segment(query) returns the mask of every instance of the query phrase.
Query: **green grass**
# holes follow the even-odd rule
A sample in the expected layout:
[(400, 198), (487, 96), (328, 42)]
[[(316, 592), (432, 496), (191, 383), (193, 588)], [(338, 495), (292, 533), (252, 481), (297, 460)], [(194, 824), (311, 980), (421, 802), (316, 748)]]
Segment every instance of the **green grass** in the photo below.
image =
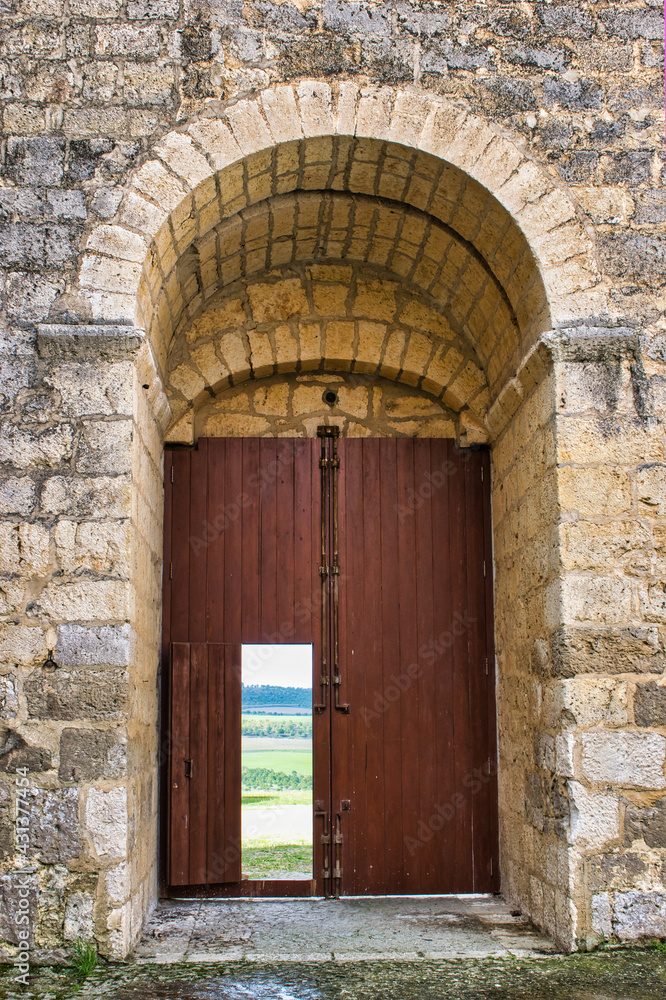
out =
[(244, 875), (253, 878), (270, 878), (279, 873), (287, 873), (292, 871), (300, 873), (312, 871), (312, 844), (273, 844), (268, 841), (253, 841), (250, 847), (243, 845), (242, 854), (242, 867)]
[(89, 941), (84, 943), (79, 938), (76, 943), (72, 957), (72, 964), (76, 974), (80, 977), (85, 979), (93, 972), (97, 965), (98, 960), (96, 946), (94, 942)]
[(301, 790), (286, 789), (281, 791), (275, 790), (261, 790), (243, 791), (242, 796), (242, 806), (278, 807), (285, 805), (311, 805), (313, 800), (311, 789)]
[(300, 775), (312, 776), (312, 754), (306, 751), (282, 750), (265, 750), (261, 751), (243, 750), (242, 755), (242, 766), (249, 768), (265, 768), (289, 774), (293, 771)]

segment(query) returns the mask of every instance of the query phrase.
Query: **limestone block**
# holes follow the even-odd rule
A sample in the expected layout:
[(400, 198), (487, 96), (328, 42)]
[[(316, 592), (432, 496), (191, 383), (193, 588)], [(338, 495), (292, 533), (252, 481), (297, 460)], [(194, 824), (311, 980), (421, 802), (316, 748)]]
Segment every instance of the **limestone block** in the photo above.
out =
[(655, 726), (666, 727), (666, 686), (661, 686), (654, 682), (639, 684), (636, 689), (634, 697), (634, 716), (637, 725), (641, 727), (651, 727)]
[(350, 368), (353, 355), (353, 348), (355, 336), (354, 322), (345, 321), (335, 321), (326, 324), (326, 335), (324, 352), (325, 362), (335, 368), (346, 369)]
[(666, 583), (660, 581), (653, 584), (643, 583), (639, 584), (639, 598), (642, 616), (646, 622), (666, 623)]
[(293, 88), (289, 86), (281, 86), (271, 90), (267, 90), (262, 93), (261, 97), (264, 113), (274, 140), (279, 143), (298, 139), (303, 136), (300, 119)]
[(54, 582), (48, 584), (33, 604), (37, 612), (49, 616), (57, 621), (89, 621), (126, 619), (129, 613), (130, 603), (130, 585), (122, 581), (101, 581), (87, 580), (82, 582), (66, 583)]
[(55, 427), (42, 430), (31, 431), (6, 423), (0, 429), (0, 462), (8, 463), (19, 469), (26, 469), (38, 467), (55, 467), (71, 457), (74, 437), (73, 427), (69, 424), (62, 424)]
[(635, 476), (636, 499), (641, 509), (652, 516), (664, 516), (666, 512), (666, 465), (660, 464), (641, 468)]
[(254, 101), (242, 100), (226, 110), (225, 115), (229, 123), (235, 139), (245, 157), (254, 152), (270, 147), (272, 143), (272, 138), (267, 125), (260, 113)]
[(593, 932), (606, 941), (611, 937), (613, 932), (611, 919), (612, 915), (609, 893), (598, 893), (592, 896), (592, 928)]
[(49, 565), (49, 551), (50, 541), (48, 529), (37, 523), (26, 523), (18, 525), (6, 522), (0, 524), (0, 573), (23, 573), (27, 577), (45, 575)]
[(624, 844), (628, 847), (632, 846), (635, 841), (643, 840), (650, 849), (666, 849), (666, 796), (647, 806), (641, 806), (628, 802), (625, 809), (624, 828)]
[(66, 902), (63, 926), (63, 935), (65, 940), (75, 942), (79, 940), (84, 941), (91, 941), (94, 936), (94, 921), (93, 917), (94, 903), (93, 897), (87, 894), (77, 892), (70, 895)]
[(27, 798), (27, 808), (29, 815), (30, 854), (45, 863), (57, 863), (62, 864), (79, 856), (81, 849), (79, 834), (79, 793), (77, 788), (67, 788), (51, 791), (34, 788), (29, 788)]
[(192, 359), (203, 376), (207, 384), (212, 387), (216, 387), (222, 382), (228, 379), (230, 374), (229, 370), (220, 360), (216, 354), (214, 346), (212, 342), (191, 350), (190, 355)]
[(212, 415), (207, 418), (204, 429), (205, 436), (259, 436), (269, 430), (270, 426), (269, 422), (263, 417), (235, 413), (231, 414), (218, 413)]
[(297, 88), (298, 101), (303, 130), (307, 136), (330, 135), (335, 131), (332, 109), (332, 95), (330, 86), (326, 83), (312, 80), (300, 82)]
[(627, 682), (610, 678), (577, 677), (569, 679), (553, 681), (545, 685), (543, 691), (542, 714), (543, 724), (549, 729), (557, 729), (561, 726), (586, 728), (602, 724), (607, 727), (618, 727), (628, 725), (628, 701)]
[(132, 422), (126, 418), (115, 420), (85, 421), (79, 440), (75, 464), (77, 471), (83, 473), (99, 473), (104, 474), (129, 472), (131, 467), (131, 448), (133, 433)]
[(619, 836), (619, 805), (617, 795), (592, 792), (576, 781), (568, 781), (570, 807), (570, 822), (569, 843), (578, 847), (601, 848), (607, 843), (617, 840)]
[(73, 729), (65, 728), (62, 732), (60, 740), (58, 776), (62, 782), (74, 781), (79, 783), (104, 778), (118, 778), (126, 775), (127, 765), (127, 738), (124, 730), (107, 730)]
[(205, 383), (203, 379), (190, 365), (184, 363), (179, 365), (169, 374), (168, 379), (169, 384), (182, 393), (186, 400), (191, 401), (198, 397), (205, 388)]
[(553, 675), (570, 677), (576, 674), (595, 673), (600, 674), (643, 673), (662, 673), (665, 663), (663, 644), (656, 626), (633, 625), (627, 626), (609, 626), (597, 624), (596, 626), (577, 627), (567, 626), (556, 631), (551, 639), (550, 662)]
[(56, 554), (59, 565), (65, 572), (74, 573), (83, 570), (93, 570), (97, 572), (125, 578), (129, 576), (130, 534), (129, 520), (121, 521), (110, 519), (106, 523), (102, 521), (85, 521), (80, 523), (68, 520), (62, 520), (57, 523), (55, 531)]
[(147, 242), (141, 235), (121, 226), (103, 224), (96, 227), (89, 237), (85, 247), (89, 250), (100, 252), (108, 256), (139, 264), (143, 263), (147, 253)]
[(66, 514), (71, 516), (103, 519), (108, 517), (121, 518), (129, 516), (131, 512), (130, 497), (130, 477), (109, 477), (103, 476), (93, 477), (53, 476), (46, 479), (42, 487), (40, 500), (43, 511), (49, 514)]
[(274, 284), (258, 283), (247, 288), (254, 320), (258, 323), (280, 321), (287, 320), (294, 316), (307, 314), (309, 309), (305, 292), (299, 279), (288, 279)]
[(132, 415), (132, 365), (128, 363), (104, 363), (77, 362), (60, 364), (51, 368), (43, 380), (60, 394), (63, 413), (68, 416), (101, 415)]
[(57, 626), (56, 660), (63, 666), (70, 667), (100, 665), (113, 666), (129, 666), (132, 652), (132, 627), (128, 622), (121, 625), (110, 625), (91, 627), (70, 624)]
[(589, 621), (598, 621), (610, 624), (627, 622), (631, 611), (631, 587), (629, 582), (623, 579), (609, 576), (595, 578), (568, 575), (562, 582), (561, 590), (562, 602), (562, 618), (564, 622)]
[(638, 521), (616, 521), (599, 524), (587, 521), (578, 521), (574, 523), (564, 523), (559, 530), (562, 540), (561, 558), (564, 569), (595, 570), (602, 573), (618, 563), (634, 570), (649, 571), (650, 562), (651, 534), (646, 525)]
[(616, 893), (614, 899), (613, 931), (620, 941), (636, 941), (641, 939), (660, 938), (666, 937), (666, 892), (643, 892), (631, 891), (624, 893)]
[(42, 628), (16, 624), (0, 623), (0, 663), (27, 666), (46, 659), (47, 651), (45, 634)]
[(170, 132), (155, 148), (155, 153), (169, 165), (174, 172), (182, 178), (191, 190), (211, 176), (213, 172), (205, 157), (196, 148), (188, 135), (176, 132)]
[(581, 734), (581, 763), (583, 776), (589, 781), (609, 784), (619, 788), (624, 787), (660, 789), (666, 787), (664, 764), (666, 760), (666, 738), (657, 734), (643, 734), (631, 732), (597, 732)]
[(95, 850), (100, 857), (122, 858), (126, 856), (127, 850), (128, 817), (127, 808), (127, 789), (123, 787), (106, 791), (95, 788), (89, 790), (85, 806), (85, 821), (87, 833), (91, 836)]
[(19, 705), (17, 689), (17, 678), (9, 676), (0, 676), (0, 719), (12, 719), (16, 718), (19, 709)]
[(631, 486), (629, 476), (624, 470), (600, 466), (592, 468), (581, 468), (565, 467), (560, 469), (559, 476), (560, 499), (564, 510), (577, 511), (581, 516), (592, 517), (599, 515), (614, 516), (628, 512), (631, 506)]
[(225, 124), (215, 118), (204, 118), (190, 124), (187, 131), (198, 144), (206, 153), (215, 170), (220, 170), (242, 157), (241, 151), (232, 134)]
[(287, 412), (289, 393), (289, 386), (286, 384), (277, 384), (266, 387), (260, 387), (256, 389), (253, 394), (253, 404), (256, 412), (281, 416), (286, 416)]

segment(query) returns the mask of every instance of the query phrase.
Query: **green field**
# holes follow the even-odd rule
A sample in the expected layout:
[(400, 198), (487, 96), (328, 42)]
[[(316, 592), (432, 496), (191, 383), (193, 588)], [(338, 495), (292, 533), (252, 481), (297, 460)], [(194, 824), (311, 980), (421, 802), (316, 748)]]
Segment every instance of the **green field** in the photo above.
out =
[(312, 776), (312, 754), (306, 751), (278, 750), (243, 750), (242, 754), (242, 767), (251, 769), (262, 768), (270, 769), (274, 771), (289, 774), (294, 771), (299, 775)]
[(313, 861), (311, 844), (276, 844), (268, 841), (262, 842), (257, 841), (248, 846), (243, 845), (242, 861), (243, 873), (252, 878), (275, 878), (280, 876), (307, 875), (311, 876)]

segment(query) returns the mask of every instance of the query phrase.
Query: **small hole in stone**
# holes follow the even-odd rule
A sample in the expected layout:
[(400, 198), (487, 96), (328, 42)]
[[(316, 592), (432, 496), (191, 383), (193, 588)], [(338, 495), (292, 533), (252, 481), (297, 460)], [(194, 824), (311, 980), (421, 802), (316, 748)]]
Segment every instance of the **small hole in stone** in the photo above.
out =
[(149, 384), (146, 383), (142, 385), (144, 389), (148, 389), (149, 388)]
[(323, 394), (323, 400), (328, 406), (333, 406), (337, 403), (338, 399), (338, 392), (332, 389), (326, 389)]

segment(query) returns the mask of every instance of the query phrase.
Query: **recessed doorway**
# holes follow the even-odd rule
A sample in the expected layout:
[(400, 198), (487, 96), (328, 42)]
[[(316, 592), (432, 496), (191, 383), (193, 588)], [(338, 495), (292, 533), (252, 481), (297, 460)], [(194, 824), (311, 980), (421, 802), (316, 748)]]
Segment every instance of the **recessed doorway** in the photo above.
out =
[(313, 752), (312, 687), (313, 665), (312, 645), (302, 644), (244, 644), (242, 648), (241, 798), (242, 878), (253, 880), (304, 880), (313, 878)]

